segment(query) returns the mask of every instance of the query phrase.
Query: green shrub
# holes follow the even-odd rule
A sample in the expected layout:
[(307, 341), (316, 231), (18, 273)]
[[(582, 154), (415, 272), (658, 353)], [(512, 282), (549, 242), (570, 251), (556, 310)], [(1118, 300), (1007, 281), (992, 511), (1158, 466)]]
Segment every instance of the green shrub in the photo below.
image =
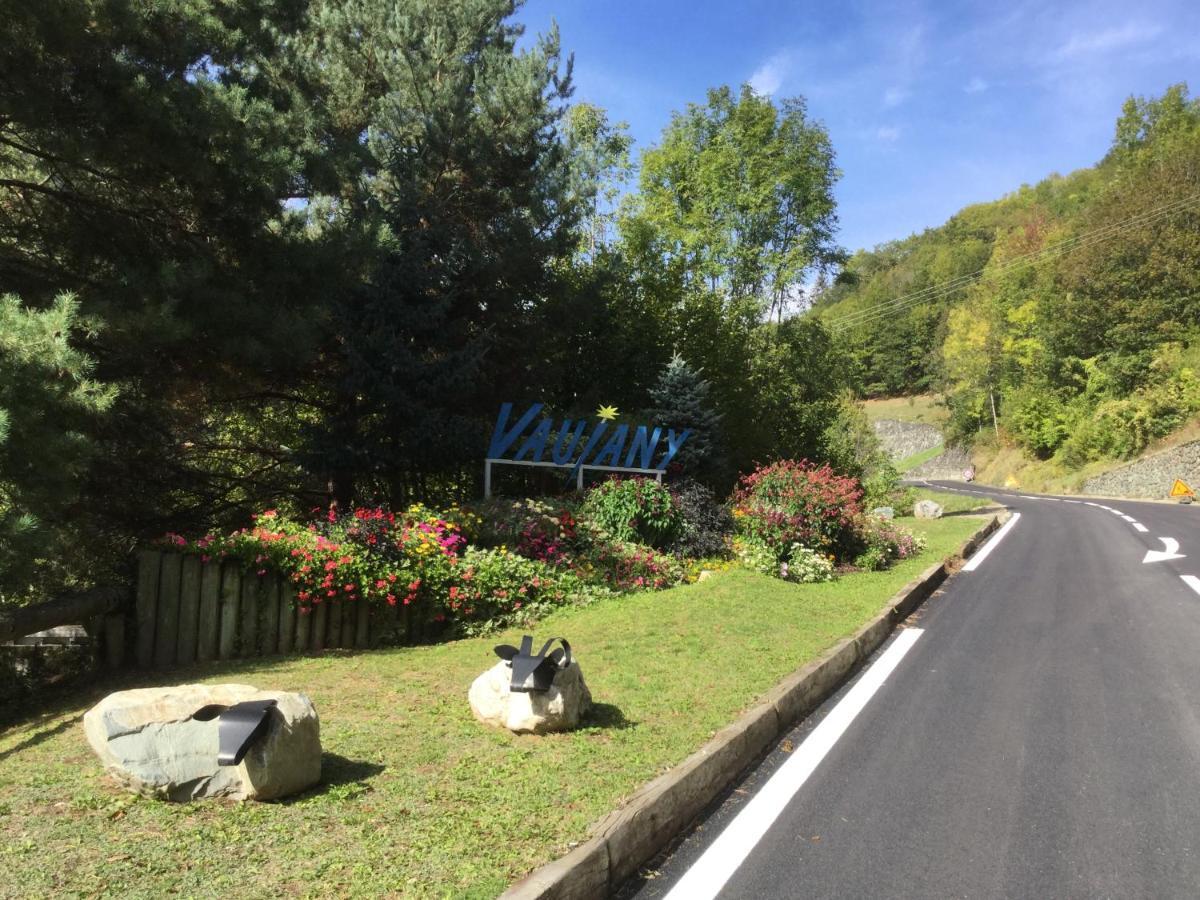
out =
[(729, 553), (728, 539), (733, 531), (733, 519), (727, 507), (719, 503), (709, 488), (693, 480), (686, 480), (672, 486), (671, 490), (680, 513), (680, 526), (676, 537), (669, 549), (674, 555), (684, 558), (698, 558), (727, 557)]
[(582, 581), (572, 574), (558, 571), (545, 563), (529, 559), (504, 549), (470, 547), (462, 555), (456, 568), (456, 579), (447, 592), (445, 604), (448, 615), (459, 624), (462, 632), (471, 634), (487, 631), (538, 618), (588, 592)]
[(597, 485), (589, 491), (580, 508), (580, 516), (595, 529), (616, 541), (642, 543), (658, 549), (669, 545), (680, 533), (683, 521), (679, 507), (668, 489), (654, 481), (642, 478), (621, 479), (615, 478)]
[(897, 560), (910, 558), (920, 553), (925, 548), (925, 539), (892, 522), (867, 516), (861, 519), (857, 525), (857, 535), (861, 546), (853, 564), (858, 568), (873, 571), (888, 568)]
[(780, 563), (778, 555), (773, 547), (761, 539), (751, 536), (740, 536), (733, 539), (732, 545), (736, 556), (741, 565), (748, 570), (773, 577), (778, 577), (780, 573)]
[(856, 479), (839, 475), (828, 466), (816, 466), (806, 461), (784, 460), (761, 468), (742, 478), (732, 497), (733, 513), (739, 532), (745, 536), (755, 538), (772, 547), (778, 559), (784, 557), (794, 543), (843, 559), (853, 550), (855, 522), (861, 514), (862, 489)]
[(816, 583), (832, 581), (834, 576), (834, 566), (832, 558), (820, 554), (797, 543), (791, 546), (787, 560), (780, 564), (779, 577), (798, 583)]

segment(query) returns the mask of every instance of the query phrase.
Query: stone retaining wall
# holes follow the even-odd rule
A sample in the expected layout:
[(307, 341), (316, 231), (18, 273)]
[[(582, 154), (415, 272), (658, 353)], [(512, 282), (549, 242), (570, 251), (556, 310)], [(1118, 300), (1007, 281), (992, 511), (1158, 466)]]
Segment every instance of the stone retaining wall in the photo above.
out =
[(941, 480), (961, 480), (963, 470), (972, 465), (967, 452), (957, 448), (951, 448), (902, 475), (905, 480), (920, 480), (924, 479)]
[(889, 420), (879, 420), (873, 423), (873, 428), (883, 447), (892, 459), (898, 461), (943, 444), (943, 435), (939, 429), (927, 424)]
[(1195, 490), (1200, 490), (1200, 441), (1194, 441), (1144, 458), (1087, 480), (1082, 487), (1082, 493), (1101, 496), (1160, 499), (1165, 499), (1176, 479), (1183, 480)]

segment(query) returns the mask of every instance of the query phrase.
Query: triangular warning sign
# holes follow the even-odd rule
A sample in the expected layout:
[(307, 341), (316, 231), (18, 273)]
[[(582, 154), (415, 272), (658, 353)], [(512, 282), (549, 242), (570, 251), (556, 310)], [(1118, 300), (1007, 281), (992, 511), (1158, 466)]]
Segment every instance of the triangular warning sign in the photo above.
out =
[(1181, 480), (1176, 479), (1172, 488), (1169, 494), (1170, 497), (1195, 496), (1195, 492), (1187, 484)]

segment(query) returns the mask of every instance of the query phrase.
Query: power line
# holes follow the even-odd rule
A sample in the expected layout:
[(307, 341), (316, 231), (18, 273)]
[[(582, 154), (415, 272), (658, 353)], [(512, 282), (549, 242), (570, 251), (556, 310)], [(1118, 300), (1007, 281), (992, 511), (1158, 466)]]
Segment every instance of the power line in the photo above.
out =
[(840, 331), (897, 313), (904, 308), (923, 301), (942, 297), (960, 289), (986, 274), (990, 277), (1002, 275), (1066, 252), (1104, 241), (1129, 228), (1147, 224), (1200, 201), (1200, 193), (1160, 206), (1118, 222), (1071, 237), (1050, 246), (1013, 257), (990, 271), (985, 268), (884, 302), (831, 320), (829, 324), (832, 329)]

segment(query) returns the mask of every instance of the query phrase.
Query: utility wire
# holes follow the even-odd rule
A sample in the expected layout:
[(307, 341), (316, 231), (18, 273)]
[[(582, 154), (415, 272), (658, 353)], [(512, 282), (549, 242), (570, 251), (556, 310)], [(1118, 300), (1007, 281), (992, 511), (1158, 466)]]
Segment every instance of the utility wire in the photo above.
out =
[(1013, 257), (990, 271), (985, 268), (915, 292), (830, 320), (828, 324), (834, 331), (840, 331), (897, 313), (904, 308), (923, 301), (942, 297), (960, 289), (986, 274), (990, 277), (999, 276), (1073, 250), (1099, 243), (1135, 226), (1147, 224), (1200, 201), (1200, 193), (1160, 206), (1118, 222), (1071, 237), (1050, 246)]
[(990, 276), (1000, 275), (1017, 268), (1033, 264), (1051, 256), (1106, 240), (1123, 230), (1140, 224), (1144, 224), (1183, 208), (1199, 199), (1199, 194), (1146, 212), (1122, 221), (1070, 238), (1048, 247), (1012, 258), (989, 272), (984, 269), (924, 289), (833, 320), (830, 324), (837, 329), (843, 329), (893, 313), (906, 306), (958, 290), (986, 272)]

